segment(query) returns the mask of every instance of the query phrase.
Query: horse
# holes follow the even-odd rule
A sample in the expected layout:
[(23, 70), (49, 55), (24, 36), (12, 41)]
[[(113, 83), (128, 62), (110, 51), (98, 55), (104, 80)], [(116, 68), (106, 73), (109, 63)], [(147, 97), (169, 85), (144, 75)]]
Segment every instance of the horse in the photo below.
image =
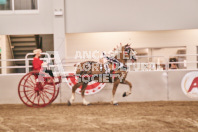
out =
[[(107, 61), (109, 62), (108, 66), (110, 69), (110, 73), (106, 73), (107, 69), (104, 67), (107, 65), (92, 61), (88, 61), (82, 62), (77, 65), (76, 75), (82, 78), (83, 76), (84, 80), (85, 81), (83, 81), (79, 79), (77, 83), (72, 87), (72, 95), (70, 99), (68, 101), (68, 106), (69, 106), (74, 102), (75, 98), (75, 93), (76, 89), (82, 85), (81, 91), (81, 95), (83, 100), (83, 105), (90, 105), (90, 103), (89, 102), (85, 100), (85, 95), (84, 93), (89, 82), (94, 81), (92, 80), (97, 81), (103, 83), (113, 83), (112, 95), (111, 104), (116, 105), (118, 105), (118, 102), (115, 100), (114, 99), (117, 88), (120, 83), (123, 84), (125, 84), (129, 86), (129, 91), (123, 93), (123, 97), (125, 97), (131, 94), (132, 90), (132, 83), (126, 80), (127, 74), (128, 73), (126, 69), (128, 68), (126, 66), (127, 60), (131, 60), (133, 62), (132, 63), (136, 61), (136, 51), (133, 51), (135, 50), (131, 48), (129, 44), (127, 44), (123, 46), (121, 44), (120, 49), (120, 51), (116, 53), (114, 57), (116, 61), (120, 62), (120, 64), (115, 63), (109, 60)], [(104, 77), (108, 78), (106, 81), (104, 78)], [(99, 75), (104, 75), (102, 76), (97, 76)], [(114, 50), (112, 51), (115, 51), (115, 47)], [(122, 65), (122, 66), (119, 65), (123, 64)]]

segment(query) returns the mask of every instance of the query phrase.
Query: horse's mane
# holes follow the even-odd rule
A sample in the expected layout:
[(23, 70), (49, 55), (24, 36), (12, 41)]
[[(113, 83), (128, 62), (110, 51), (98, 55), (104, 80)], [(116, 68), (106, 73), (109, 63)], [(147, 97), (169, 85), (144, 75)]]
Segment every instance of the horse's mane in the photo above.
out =
[(114, 49), (109, 52), (111, 53), (106, 55), (109, 57), (114, 57), (114, 58), (119, 55), (120, 51), (122, 51), (122, 46), (121, 42), (119, 47), (117, 44), (117, 47), (113, 48)]

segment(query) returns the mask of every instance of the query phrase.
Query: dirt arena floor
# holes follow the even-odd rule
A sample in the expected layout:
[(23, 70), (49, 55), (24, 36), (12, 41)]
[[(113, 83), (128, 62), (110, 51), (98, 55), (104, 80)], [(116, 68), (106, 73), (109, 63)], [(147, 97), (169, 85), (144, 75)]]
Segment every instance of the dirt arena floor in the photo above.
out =
[(76, 132), (74, 131), (87, 132), (91, 131), (98, 132), (160, 132), (198, 132), (198, 102), (138, 102), (132, 103), (121, 103), (117, 106), (110, 105), (109, 103), (96, 103), (89, 106), (84, 106), (81, 104), (75, 104), (71, 106), (67, 106), (66, 104), (53, 104), (47, 107), (43, 108), (30, 108), (23, 105), (0, 105), (0, 132), (49, 132)]

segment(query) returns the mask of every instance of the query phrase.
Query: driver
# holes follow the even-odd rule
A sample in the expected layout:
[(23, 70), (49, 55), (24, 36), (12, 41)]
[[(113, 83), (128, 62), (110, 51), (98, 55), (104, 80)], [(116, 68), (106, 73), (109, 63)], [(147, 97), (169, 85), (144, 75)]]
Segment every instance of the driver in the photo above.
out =
[(41, 59), (40, 61), (40, 58), (42, 51), (41, 49), (37, 49), (32, 52), (35, 54), (35, 57), (34, 57), (32, 62), (33, 66), (33, 70), (36, 71), (43, 71), (47, 73), (51, 76), (54, 77), (52, 71), (53, 70), (48, 70), (44, 68), (43, 67), (47, 65), (47, 63), (42, 61)]

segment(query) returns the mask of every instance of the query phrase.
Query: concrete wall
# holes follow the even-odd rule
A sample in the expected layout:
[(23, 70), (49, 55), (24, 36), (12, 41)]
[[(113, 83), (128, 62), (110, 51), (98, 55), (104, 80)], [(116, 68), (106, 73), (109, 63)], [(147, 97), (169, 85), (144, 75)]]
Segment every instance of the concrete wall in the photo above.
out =
[[(150, 1), (142, 0), (82, 0), (39, 0), (39, 8), (38, 13), (28, 13), (30, 14), (13, 12), (11, 13), (4, 13), (0, 12), (0, 34), (4, 34), (8, 35), (13, 34), (49, 34), (53, 33), (56, 28), (56, 23), (54, 20), (54, 9), (60, 9), (64, 12), (62, 18), (63, 16), (63, 22), (62, 19), (63, 25), (59, 23), (61, 27), (65, 33), (95, 32), (102, 32), (125, 31), (135, 31), (142, 30), (140, 31), (153, 30), (164, 30), (187, 29), (198, 29), (198, 16), (196, 12), (198, 12), (198, 2), (195, 0), (173, 0), (175, 1), (169, 0), (148, 0)], [(58, 16), (59, 21), (61, 16)]]
[[(169, 71), (168, 73), (161, 71), (156, 71), (154, 72), (130, 72), (127, 77), (127, 81), (128, 80), (133, 83), (133, 88), (132, 95), (129, 96), (125, 98), (122, 97), (123, 92), (128, 91), (128, 86), (121, 84), (118, 87), (116, 94), (115, 99), (120, 102), (124, 102), (147, 101), (191, 101), (197, 101), (194, 99), (189, 98), (182, 92), (181, 85), (181, 81), (184, 75), (190, 71)], [(0, 75), (0, 104), (15, 104), (22, 103), (19, 98), (18, 96), (18, 92), (17, 90), (18, 84), (23, 75)], [(99, 92), (93, 95), (90, 95), (86, 96), (87, 100), (92, 102), (110, 102), (111, 100), (111, 96), (113, 84), (106, 84), (106, 86)], [(67, 85), (66, 83), (62, 83), (61, 86), (61, 90), (59, 95), (55, 102), (56, 103), (66, 103), (66, 102), (71, 96), (71, 90)], [(75, 102), (82, 102), (81, 95), (77, 94), (76, 93), (76, 98)], [(10, 80), (12, 80), (12, 83), (10, 83)]]
[(198, 28), (198, 14), (195, 12), (198, 12), (198, 1), (196, 0), (136, 0), (78, 0), (66, 0), (65, 6), (66, 20), (66, 33), (92, 32), (102, 32), (125, 31), (132, 31), (143, 30), (141, 31), (150, 30), (165, 30), (186, 29), (194, 29)]
[(15, 35), (28, 34), (52, 34), (53, 32), (53, 8), (52, 1), (50, 0), (39, 0), (39, 8), (38, 13), (28, 13), (30, 14), (24, 13), (4, 13), (0, 12), (0, 30), (1, 28), (0, 34), (7, 35), (12, 35), (17, 34)]
[[(125, 44), (128, 43), (132, 43), (131, 47), (136, 48), (149, 48), (178, 47), (186, 47), (187, 53), (188, 54), (197, 54), (197, 51), (196, 51), (198, 43), (198, 29), (193, 29), (195, 30), (184, 30), (162, 31), (147, 31), (125, 32), (113, 32), (91, 33), (80, 33), (66, 34), (66, 44), (67, 50), (66, 48), (67, 56), (70, 57), (74, 57), (77, 50), (78, 51), (92, 51), (96, 50), (101, 51), (109, 51), (121, 43)], [(196, 56), (192, 56), (194, 57), (187, 57), (188, 62), (189, 61), (196, 61)], [(196, 64), (187, 65), (188, 69), (195, 68), (196, 68)]]

